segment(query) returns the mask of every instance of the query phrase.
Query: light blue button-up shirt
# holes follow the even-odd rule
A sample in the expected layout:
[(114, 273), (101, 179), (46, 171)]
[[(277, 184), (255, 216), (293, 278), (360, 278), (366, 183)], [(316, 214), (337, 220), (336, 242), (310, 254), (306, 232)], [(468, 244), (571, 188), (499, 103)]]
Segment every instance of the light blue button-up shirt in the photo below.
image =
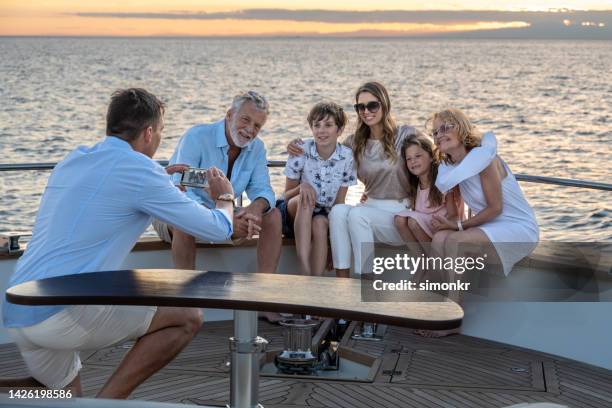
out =
[[(223, 211), (206, 209), (177, 189), (171, 179), (160, 165), (143, 154), (134, 151), (128, 143), (118, 138), (110, 136), (93, 147), (79, 147), (57, 165), (50, 177), (42, 198), (33, 231), (33, 236), (8, 284), (12, 286), (27, 281), (79, 273), (119, 269), (136, 242), (150, 224), (153, 217), (207, 241), (222, 241), (230, 238), (233, 231), (230, 216)], [(66, 306), (25, 306), (3, 302), (3, 319), (5, 327), (26, 327), (44, 321)]]
[[(229, 146), (225, 134), (225, 119), (214, 123), (195, 126), (188, 130), (181, 138), (173, 155), (170, 160), (170, 164), (185, 164), (197, 168), (207, 168), (214, 166), (220, 169), (227, 175), (228, 169), (228, 154)], [(270, 184), (269, 174), (267, 165), (266, 150), (262, 141), (256, 137), (247, 147), (243, 148), (233, 164), (230, 180), (236, 197), (246, 191), (248, 197), (252, 202), (257, 198), (265, 198), (272, 208), (275, 204), (275, 196)], [(214, 207), (214, 203), (206, 192), (200, 188), (188, 188), (187, 194), (193, 199), (210, 208)], [(178, 184), (178, 176), (174, 182)]]

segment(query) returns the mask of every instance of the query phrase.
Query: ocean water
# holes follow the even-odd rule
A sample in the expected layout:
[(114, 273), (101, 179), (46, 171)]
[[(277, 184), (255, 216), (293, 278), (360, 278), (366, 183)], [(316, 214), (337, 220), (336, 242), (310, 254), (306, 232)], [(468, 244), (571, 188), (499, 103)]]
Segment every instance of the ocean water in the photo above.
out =
[[(0, 163), (57, 162), (78, 144), (94, 144), (104, 136), (104, 114), (111, 92), (118, 88), (137, 86), (150, 90), (167, 102), (166, 129), (156, 159), (168, 159), (182, 133), (193, 125), (222, 119), (234, 95), (241, 90), (256, 89), (269, 98), (273, 110), (260, 136), (267, 146), (269, 159), (285, 159), (285, 144), (295, 137), (310, 137), (305, 115), (314, 103), (329, 99), (344, 105), (350, 116), (349, 134), (356, 119), (352, 109), (355, 89), (363, 82), (376, 78), (388, 87), (392, 101), (392, 111), (398, 123), (422, 128), (430, 113), (450, 105), (465, 110), (482, 131), (493, 130), (498, 138), (500, 154), (515, 173), (611, 182), (612, 108), (612, 41), (589, 41), (342, 39), (190, 39), (0, 38)], [(523, 190), (536, 212), (544, 240), (612, 241), (612, 196), (609, 192), (527, 183), (522, 183)], [(0, 232), (31, 229), (49, 172), (0, 172)], [(285, 184), (281, 169), (271, 169), (272, 183), (278, 195)], [(359, 187), (350, 191), (350, 200), (360, 196)]]

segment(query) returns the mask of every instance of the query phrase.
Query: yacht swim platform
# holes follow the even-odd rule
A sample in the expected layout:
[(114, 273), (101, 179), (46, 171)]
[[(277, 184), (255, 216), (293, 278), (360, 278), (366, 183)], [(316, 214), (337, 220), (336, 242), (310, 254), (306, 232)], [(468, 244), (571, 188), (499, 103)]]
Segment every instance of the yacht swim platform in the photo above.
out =
[[(411, 329), (388, 326), (381, 342), (355, 341), (345, 334), (339, 348), (356, 359), (376, 359), (370, 381), (335, 380), (261, 374), (260, 383), (260, 402), (267, 408), (338, 407), (346, 408), (395, 407), (501, 407), (530, 402), (550, 402), (572, 407), (602, 408), (612, 406), (612, 371), (556, 356), (465, 335), (458, 335), (437, 339), (424, 338), (413, 333)], [(130, 399), (200, 405), (225, 406), (229, 400), (230, 355), (227, 339), (232, 333), (232, 321), (205, 322), (197, 337), (172, 362), (135, 390)], [(82, 354), (83, 363), (82, 382), (85, 397), (93, 397), (113, 371), (130, 346), (130, 342), (118, 346)], [(0, 345), (0, 377), (27, 376), (27, 371), (14, 344)], [(282, 327), (259, 321), (259, 334), (270, 341), (269, 350), (282, 350)], [(355, 322), (348, 329), (359, 330), (359, 324)]]

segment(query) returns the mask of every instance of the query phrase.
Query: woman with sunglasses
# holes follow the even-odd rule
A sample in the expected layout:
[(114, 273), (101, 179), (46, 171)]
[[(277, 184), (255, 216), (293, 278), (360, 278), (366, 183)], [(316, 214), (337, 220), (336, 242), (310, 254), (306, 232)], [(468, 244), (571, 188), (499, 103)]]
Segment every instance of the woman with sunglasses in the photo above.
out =
[[(338, 277), (349, 277), (352, 256), (354, 259), (354, 273), (360, 274), (364, 266), (363, 262), (368, 259), (373, 252), (375, 241), (397, 246), (405, 245), (394, 224), (394, 215), (407, 208), (409, 192), (407, 176), (401, 158), (401, 147), (406, 137), (421, 133), (411, 126), (397, 126), (390, 112), (391, 105), (388, 93), (384, 86), (377, 82), (368, 82), (359, 87), (355, 95), (355, 109), (358, 115), (356, 131), (346, 139), (343, 143), (352, 149), (357, 170), (358, 179), (366, 186), (360, 205), (354, 206), (342, 204), (335, 205), (329, 214), (331, 247), (334, 267)], [(304, 154), (297, 139), (288, 145), (288, 152), (293, 155)]]

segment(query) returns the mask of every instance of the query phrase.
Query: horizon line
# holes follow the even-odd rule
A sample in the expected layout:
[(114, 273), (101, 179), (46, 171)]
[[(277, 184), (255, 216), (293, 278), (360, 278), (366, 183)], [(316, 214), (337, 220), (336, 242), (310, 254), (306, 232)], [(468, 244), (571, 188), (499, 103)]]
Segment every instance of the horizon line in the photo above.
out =
[(372, 35), (330, 34), (306, 34), (302, 33), (290, 34), (256, 34), (216, 35), (95, 35), (27, 34), (16, 35), (6, 34), (0, 34), (0, 38), (99, 38), (118, 39), (122, 38), (139, 39), (276, 39), (293, 39), (297, 38), (312, 39), (412, 39), (451, 39), (464, 40), (468, 39), (473, 40), (575, 40), (598, 41), (612, 41), (612, 38), (593, 38), (589, 37), (581, 38), (561, 38), (557, 36), (545, 37), (514, 37), (510, 36), (504, 37), (479, 37), (461, 38), (461, 35), (478, 33), (483, 34), (490, 32), (501, 31), (502, 29), (490, 30), (456, 31), (451, 33), (427, 34), (418, 35), (414, 34), (382, 35)]

